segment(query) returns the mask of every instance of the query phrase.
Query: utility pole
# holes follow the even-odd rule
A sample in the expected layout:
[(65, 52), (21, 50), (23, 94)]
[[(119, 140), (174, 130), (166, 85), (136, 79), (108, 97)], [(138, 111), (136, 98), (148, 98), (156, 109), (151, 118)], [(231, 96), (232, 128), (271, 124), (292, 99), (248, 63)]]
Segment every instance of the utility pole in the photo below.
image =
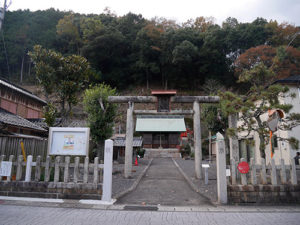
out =
[(1, 32), (3, 22), (4, 20), (5, 12), (7, 8), (6, 2), (8, 1), (6, 0), (4, 0), (4, 3), (3, 8), (0, 8), (0, 30)]

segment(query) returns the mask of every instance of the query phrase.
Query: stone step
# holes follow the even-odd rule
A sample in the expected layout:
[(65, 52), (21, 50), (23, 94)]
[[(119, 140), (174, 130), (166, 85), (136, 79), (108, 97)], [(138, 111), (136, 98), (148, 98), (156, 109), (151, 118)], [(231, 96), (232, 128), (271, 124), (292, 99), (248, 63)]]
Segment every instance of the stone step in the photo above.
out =
[(181, 158), (181, 155), (178, 149), (147, 149), (144, 156), (145, 159), (156, 158)]

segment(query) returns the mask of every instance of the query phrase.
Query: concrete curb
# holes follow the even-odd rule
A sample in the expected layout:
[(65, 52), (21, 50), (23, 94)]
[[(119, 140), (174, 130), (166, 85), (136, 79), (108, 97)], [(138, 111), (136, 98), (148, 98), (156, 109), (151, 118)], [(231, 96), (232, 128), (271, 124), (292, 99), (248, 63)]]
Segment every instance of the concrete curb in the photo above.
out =
[[(200, 212), (213, 213), (220, 212), (241, 213), (245, 212), (268, 213), (277, 213), (275, 212), (284, 213), (300, 213), (300, 209), (299, 205), (291, 204), (293, 205), (275, 205), (269, 206), (247, 205), (241, 206), (235, 205), (211, 206), (213, 207), (205, 206), (168, 206), (154, 205), (158, 208), (156, 212)], [(90, 202), (92, 204), (83, 204), (78, 201), (80, 200), (71, 200), (63, 199), (63, 203), (39, 201), (34, 200), (32, 201), (29, 197), (27, 202), (25, 199), (14, 197), (14, 199), (3, 199), (3, 201), (0, 200), (0, 206), (8, 205), (13, 206), (38, 207), (60, 208), (81, 209), (105, 210), (118, 211), (129, 211), (124, 207), (127, 205), (112, 205), (94, 204)], [(135, 211), (144, 211), (143, 207), (140, 205), (135, 205), (139, 207), (139, 209)], [(145, 207), (145, 211), (149, 210)]]
[(147, 166), (146, 167), (135, 181), (131, 187), (126, 190), (125, 190), (122, 192), (118, 193), (113, 196), (114, 199), (118, 199), (122, 197), (135, 189), (136, 189), (137, 186), (140, 182), (142, 178), (147, 171), (151, 164), (153, 160), (153, 157), (149, 162)]
[(212, 202), (209, 198), (201, 194), (200, 189), (199, 190), (196, 186), (185, 173), (174, 159), (173, 157), (172, 160), (176, 167), (177, 167), (181, 174), (192, 189), (200, 195), (209, 201), (212, 205), (217, 206), (216, 204)]

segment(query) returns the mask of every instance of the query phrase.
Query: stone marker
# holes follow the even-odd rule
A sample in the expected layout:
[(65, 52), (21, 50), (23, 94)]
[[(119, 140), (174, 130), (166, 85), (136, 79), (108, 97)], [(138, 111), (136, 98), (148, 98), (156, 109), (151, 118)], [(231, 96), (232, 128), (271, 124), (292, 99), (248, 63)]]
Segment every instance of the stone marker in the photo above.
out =
[(208, 182), (208, 168), (210, 167), (209, 164), (202, 164), (202, 168), (206, 169), (205, 170), (205, 183), (207, 186)]
[(219, 133), (217, 133), (217, 146), (216, 155), (217, 175), (217, 184), (218, 198), (218, 202), (223, 204), (227, 204), (227, 188), (226, 169), (226, 161), (225, 154), (226, 156), (225, 148), (225, 144), (224, 137)]
[(103, 186), (102, 201), (111, 202), (112, 202), (112, 197), (111, 199), (112, 193), (112, 169), (113, 151), (113, 141), (109, 139), (105, 141), (104, 160), (104, 171)]

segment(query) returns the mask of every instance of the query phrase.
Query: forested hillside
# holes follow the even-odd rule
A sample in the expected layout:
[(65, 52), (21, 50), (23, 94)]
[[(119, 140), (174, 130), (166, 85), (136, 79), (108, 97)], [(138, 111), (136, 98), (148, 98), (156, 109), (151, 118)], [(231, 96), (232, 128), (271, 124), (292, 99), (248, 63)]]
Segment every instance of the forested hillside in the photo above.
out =
[[(235, 70), (251, 66), (249, 62), (242, 61), (242, 58), (236, 61), (238, 57), (252, 47), (257, 47), (254, 51), (267, 59), (271, 55), (276, 53), (276, 48), (282, 45), (288, 45), (293, 38), (292, 48), (289, 52), (298, 60), (291, 62), (291, 66), (299, 68), (299, 60), (300, 35), (293, 37), (300, 29), (290, 24), (279, 24), (275, 21), (268, 21), (260, 17), (250, 23), (241, 23), (233, 18), (229, 18), (220, 26), (214, 23), (212, 18), (199, 17), (181, 24), (162, 18), (147, 20), (143, 16), (130, 13), (123, 16), (117, 16), (108, 11), (102, 13), (98, 15), (85, 15), (48, 9), (50, 10), (32, 12), (27, 10), (21, 11), (7, 12), (4, 23), (0, 47), (0, 76), (18, 83), (35, 83), (35, 76), (32, 64), (27, 53), (32, 50), (34, 45), (38, 44), (47, 49), (52, 49), (65, 55), (77, 54), (86, 57), (94, 69), (100, 76), (95, 77), (93, 82), (104, 82), (119, 89), (126, 89), (133, 86), (140, 85), (150, 87), (172, 88), (190, 90), (195, 90), (207, 80), (212, 79), (220, 81), (224, 85), (231, 86), (235, 84)], [(260, 45), (268, 45), (270, 54), (262, 51)], [(247, 58), (251, 57), (251, 51), (248, 52)], [(298, 71), (293, 69), (292, 73)]]

